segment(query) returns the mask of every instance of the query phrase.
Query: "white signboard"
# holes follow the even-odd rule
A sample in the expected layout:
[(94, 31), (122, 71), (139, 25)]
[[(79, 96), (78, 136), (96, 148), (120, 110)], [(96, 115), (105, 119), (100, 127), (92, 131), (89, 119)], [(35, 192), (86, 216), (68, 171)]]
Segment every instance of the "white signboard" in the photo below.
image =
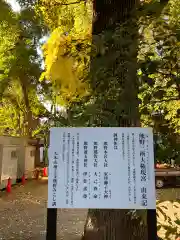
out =
[(98, 208), (121, 209), (154, 209), (156, 204), (155, 197), (155, 180), (154, 167), (153, 138), (152, 129), (148, 128), (52, 128), (50, 132), (49, 165), (48, 208)]

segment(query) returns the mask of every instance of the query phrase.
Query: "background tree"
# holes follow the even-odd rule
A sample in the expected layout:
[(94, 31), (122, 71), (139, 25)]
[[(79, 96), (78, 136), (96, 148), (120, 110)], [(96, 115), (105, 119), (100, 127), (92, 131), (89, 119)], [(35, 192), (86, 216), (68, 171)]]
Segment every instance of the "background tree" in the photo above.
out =
[(178, 164), (179, 158), (179, 111), (180, 105), (179, 90), (179, 65), (178, 61), (179, 55), (179, 21), (178, 14), (179, 8), (178, 6), (179, 2), (171, 0), (158, 17), (152, 19), (151, 24), (145, 29), (141, 43), (141, 50), (139, 54), (139, 77), (141, 84), (141, 91), (139, 96), (142, 101), (141, 108), (141, 118), (144, 126), (153, 126), (157, 140), (156, 148), (158, 161), (164, 161), (168, 162), (171, 158), (175, 158)]
[[(6, 10), (8, 17), (4, 17), (0, 25), (0, 37), (1, 41), (0, 46), (0, 56), (1, 54), (0, 67), (1, 73), (0, 77), (1, 99), (2, 99), (1, 110), (1, 119), (4, 119), (4, 125), (1, 123), (1, 134), (8, 134), (23, 135), (33, 136), (33, 131), (39, 123), (39, 116), (46, 111), (40, 100), (38, 94), (40, 91), (41, 87), (39, 83), (39, 78), (42, 71), (41, 66), (41, 60), (37, 52), (37, 48), (39, 44), (39, 40), (44, 34), (45, 30), (40, 24), (39, 20), (32, 9), (25, 9), (18, 13), (13, 13), (9, 5), (2, 1), (1, 2)], [(4, 114), (4, 110), (8, 108), (14, 109), (7, 119), (7, 114)], [(7, 126), (11, 120), (17, 125), (15, 129), (11, 129), (11, 125)], [(0, 11), (5, 11), (2, 7)]]

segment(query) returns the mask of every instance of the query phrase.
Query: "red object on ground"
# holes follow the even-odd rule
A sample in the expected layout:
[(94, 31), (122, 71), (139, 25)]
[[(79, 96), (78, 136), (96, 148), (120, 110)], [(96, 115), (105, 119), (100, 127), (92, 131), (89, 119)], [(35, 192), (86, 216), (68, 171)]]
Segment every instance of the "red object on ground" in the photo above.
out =
[(22, 183), (24, 186), (25, 182), (25, 174), (23, 174), (22, 179)]
[(6, 190), (9, 194), (11, 191), (11, 179), (9, 177), (6, 189)]
[(46, 177), (47, 177), (47, 167), (44, 167), (43, 170), (43, 176)]

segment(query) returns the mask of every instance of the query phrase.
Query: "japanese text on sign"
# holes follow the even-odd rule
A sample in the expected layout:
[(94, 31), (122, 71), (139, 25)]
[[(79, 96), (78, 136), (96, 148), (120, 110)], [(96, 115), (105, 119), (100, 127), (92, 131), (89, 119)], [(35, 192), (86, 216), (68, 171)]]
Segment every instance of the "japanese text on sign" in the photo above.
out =
[(49, 164), (48, 207), (53, 208), (105, 208), (140, 209), (151, 209), (155, 208), (155, 194), (153, 148), (153, 139), (152, 130), (148, 128), (58, 128), (52, 128), (50, 133)]

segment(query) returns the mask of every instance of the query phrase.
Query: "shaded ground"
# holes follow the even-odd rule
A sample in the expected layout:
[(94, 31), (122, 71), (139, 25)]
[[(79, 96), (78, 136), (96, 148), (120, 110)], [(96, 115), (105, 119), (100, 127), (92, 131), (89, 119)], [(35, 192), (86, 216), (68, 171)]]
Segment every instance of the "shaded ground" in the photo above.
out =
[(158, 231), (158, 236), (162, 238), (160, 239), (166, 240), (170, 239), (171, 240), (175, 240), (179, 239), (176, 237), (180, 236), (180, 188), (165, 188), (167, 189), (157, 190), (157, 200), (159, 200), (157, 203), (157, 218), (158, 226), (161, 226)]
[[(12, 193), (6, 195), (6, 192), (2, 192), (0, 198), (0, 240), (8, 240), (12, 239), (19, 240), (45, 240), (46, 231), (46, 215), (47, 211), (46, 207), (47, 203), (47, 181), (34, 181), (26, 183), (25, 187), (21, 186), (17, 186), (12, 188)], [(58, 233), (58, 240), (62, 239), (65, 240), (80, 240), (81, 236), (83, 232), (84, 223), (86, 218), (87, 210), (75, 210), (60, 209), (58, 212), (58, 227), (57, 225)], [(165, 201), (176, 200), (180, 200), (180, 188), (168, 188), (170, 189), (157, 190), (157, 199)], [(180, 211), (178, 208), (177, 211)]]
[[(37, 183), (36, 181), (33, 181), (26, 183), (25, 187), (22, 186), (13, 188), (11, 193), (7, 195), (5, 192), (1, 194), (0, 203), (0, 240), (8, 240), (12, 239), (19, 240), (44, 240), (46, 233), (46, 220), (47, 208), (46, 210), (47, 202), (47, 181), (41, 181)], [(84, 224), (86, 218), (87, 210), (75, 210), (59, 209), (58, 212), (58, 221), (57, 225), (58, 233), (58, 240), (62, 239), (65, 240), (79, 240), (83, 232)]]
[(159, 190), (157, 190), (157, 200), (164, 201), (171, 201), (180, 200), (180, 187), (175, 187), (177, 188), (166, 188)]
[(165, 201), (157, 203), (157, 216), (158, 232), (158, 236), (162, 238), (164, 240), (178, 240), (178, 238), (180, 235), (180, 201), (176, 200), (177, 201)]

